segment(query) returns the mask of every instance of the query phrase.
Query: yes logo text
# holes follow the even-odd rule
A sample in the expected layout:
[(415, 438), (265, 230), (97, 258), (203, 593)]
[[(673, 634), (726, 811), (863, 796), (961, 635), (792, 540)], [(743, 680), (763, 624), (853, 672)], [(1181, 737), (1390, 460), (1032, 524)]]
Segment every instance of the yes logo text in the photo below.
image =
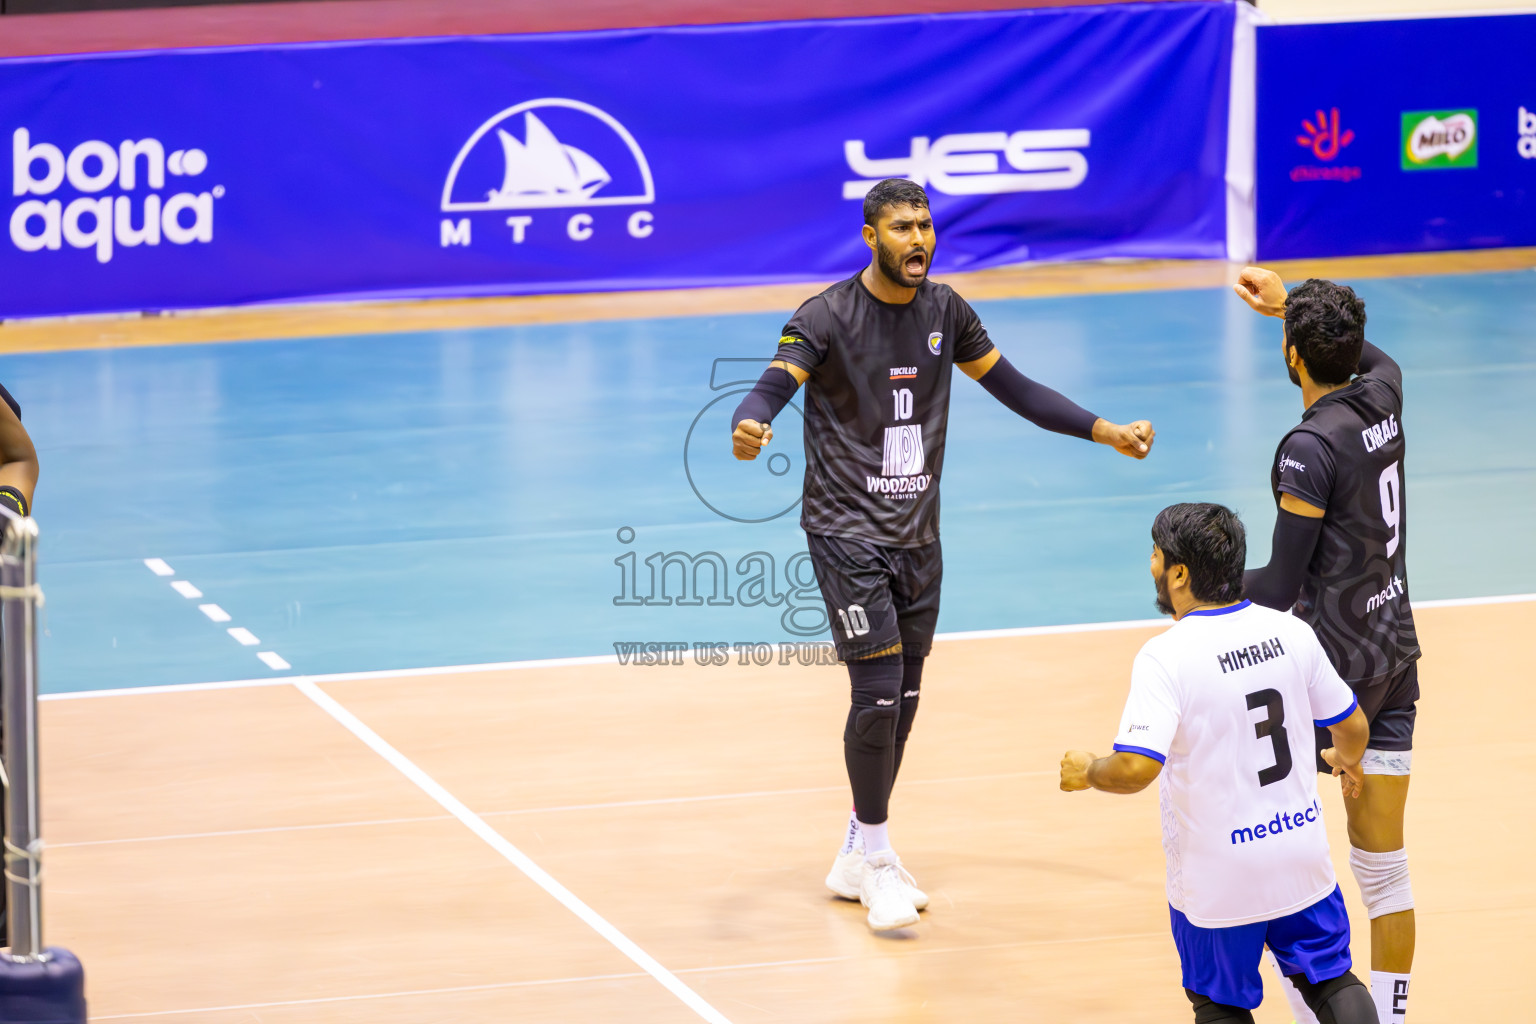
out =
[[(1079, 151), (1090, 146), (1090, 131), (1086, 128), (1036, 131), (960, 133), (942, 136), (932, 141), (926, 136), (911, 137), (908, 155), (873, 159), (867, 156), (864, 140), (847, 140), (843, 145), (849, 168), (863, 179), (843, 183), (844, 199), (861, 199), (880, 179), (903, 176), (946, 195), (979, 195), (1076, 189), (1086, 178), (1089, 167), (1087, 157)], [(1000, 153), (1014, 172), (1000, 172)]]

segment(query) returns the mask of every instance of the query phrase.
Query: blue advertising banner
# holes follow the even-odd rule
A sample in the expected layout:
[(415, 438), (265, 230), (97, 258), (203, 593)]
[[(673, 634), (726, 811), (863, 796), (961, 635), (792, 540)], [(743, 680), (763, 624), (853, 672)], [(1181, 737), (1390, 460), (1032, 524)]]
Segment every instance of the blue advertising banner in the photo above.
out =
[(1225, 235), (1223, 196), (1233, 12), (1231, 4), (1171, 2), (984, 14), (122, 54), (0, 62), (0, 128), (10, 148), (9, 241), (0, 245), (0, 317), (171, 308), (324, 297), (504, 294), (802, 280), (846, 275), (865, 261), (859, 200), (877, 178), (908, 175), (929, 187), (940, 232), (935, 270), (971, 269), (1023, 260), (1120, 256), (1221, 257)]
[(1259, 27), (1257, 31), (1257, 247), (1263, 259), (1536, 245), (1536, 14)]

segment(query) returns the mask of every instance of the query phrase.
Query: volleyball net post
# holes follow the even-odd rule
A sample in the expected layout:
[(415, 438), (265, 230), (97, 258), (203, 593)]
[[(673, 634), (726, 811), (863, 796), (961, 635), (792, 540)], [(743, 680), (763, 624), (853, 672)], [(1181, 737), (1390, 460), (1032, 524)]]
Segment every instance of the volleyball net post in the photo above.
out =
[(36, 613), (41, 594), (36, 581), (37, 525), (32, 518), (5, 518), (3, 539), (0, 543), (0, 660), (0, 722), (2, 726), (5, 779), (5, 820), (4, 871), (10, 955), (13, 960), (35, 960), (44, 956), (41, 914), (41, 846), (39, 812), (37, 706)]
[(4, 774), (4, 840), (3, 853), (7, 950), (0, 954), (0, 1024), (85, 1023), (84, 973), (77, 958), (65, 949), (46, 947), (43, 939), (38, 714), (38, 616), (44, 601), (37, 574), (37, 521), (0, 507), (0, 676), (0, 742)]

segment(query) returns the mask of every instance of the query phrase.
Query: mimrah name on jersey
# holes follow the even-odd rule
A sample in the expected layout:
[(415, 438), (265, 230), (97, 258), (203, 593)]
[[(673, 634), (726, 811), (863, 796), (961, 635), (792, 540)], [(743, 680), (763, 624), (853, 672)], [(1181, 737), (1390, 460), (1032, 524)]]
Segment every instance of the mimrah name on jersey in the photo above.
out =
[(1276, 637), (1222, 654), (1217, 658), (1223, 674), (1263, 663), (1285, 654), (1280, 639)]

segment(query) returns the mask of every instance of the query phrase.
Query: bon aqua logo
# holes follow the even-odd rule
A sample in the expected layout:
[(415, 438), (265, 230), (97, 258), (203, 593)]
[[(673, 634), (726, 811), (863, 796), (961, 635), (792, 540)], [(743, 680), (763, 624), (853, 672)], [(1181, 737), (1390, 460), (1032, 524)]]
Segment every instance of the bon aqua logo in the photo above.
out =
[(117, 144), (101, 139), (82, 140), (68, 149), (34, 136), (27, 127), (17, 127), (12, 134), (12, 195), (17, 201), (8, 220), (11, 242), (23, 252), (57, 251), (65, 247), (94, 252), (96, 263), (109, 264), (118, 249), (161, 245), (163, 241), (180, 246), (213, 241), (215, 200), (225, 196), (224, 185), (205, 186), (173, 180), (199, 178), (210, 166), (209, 156), (200, 148), (175, 148), (155, 138), (126, 139)]
[(1478, 162), (1477, 110), (1473, 109), (1403, 112), (1401, 116), (1401, 166), (1404, 171), (1468, 168), (1477, 168)]

